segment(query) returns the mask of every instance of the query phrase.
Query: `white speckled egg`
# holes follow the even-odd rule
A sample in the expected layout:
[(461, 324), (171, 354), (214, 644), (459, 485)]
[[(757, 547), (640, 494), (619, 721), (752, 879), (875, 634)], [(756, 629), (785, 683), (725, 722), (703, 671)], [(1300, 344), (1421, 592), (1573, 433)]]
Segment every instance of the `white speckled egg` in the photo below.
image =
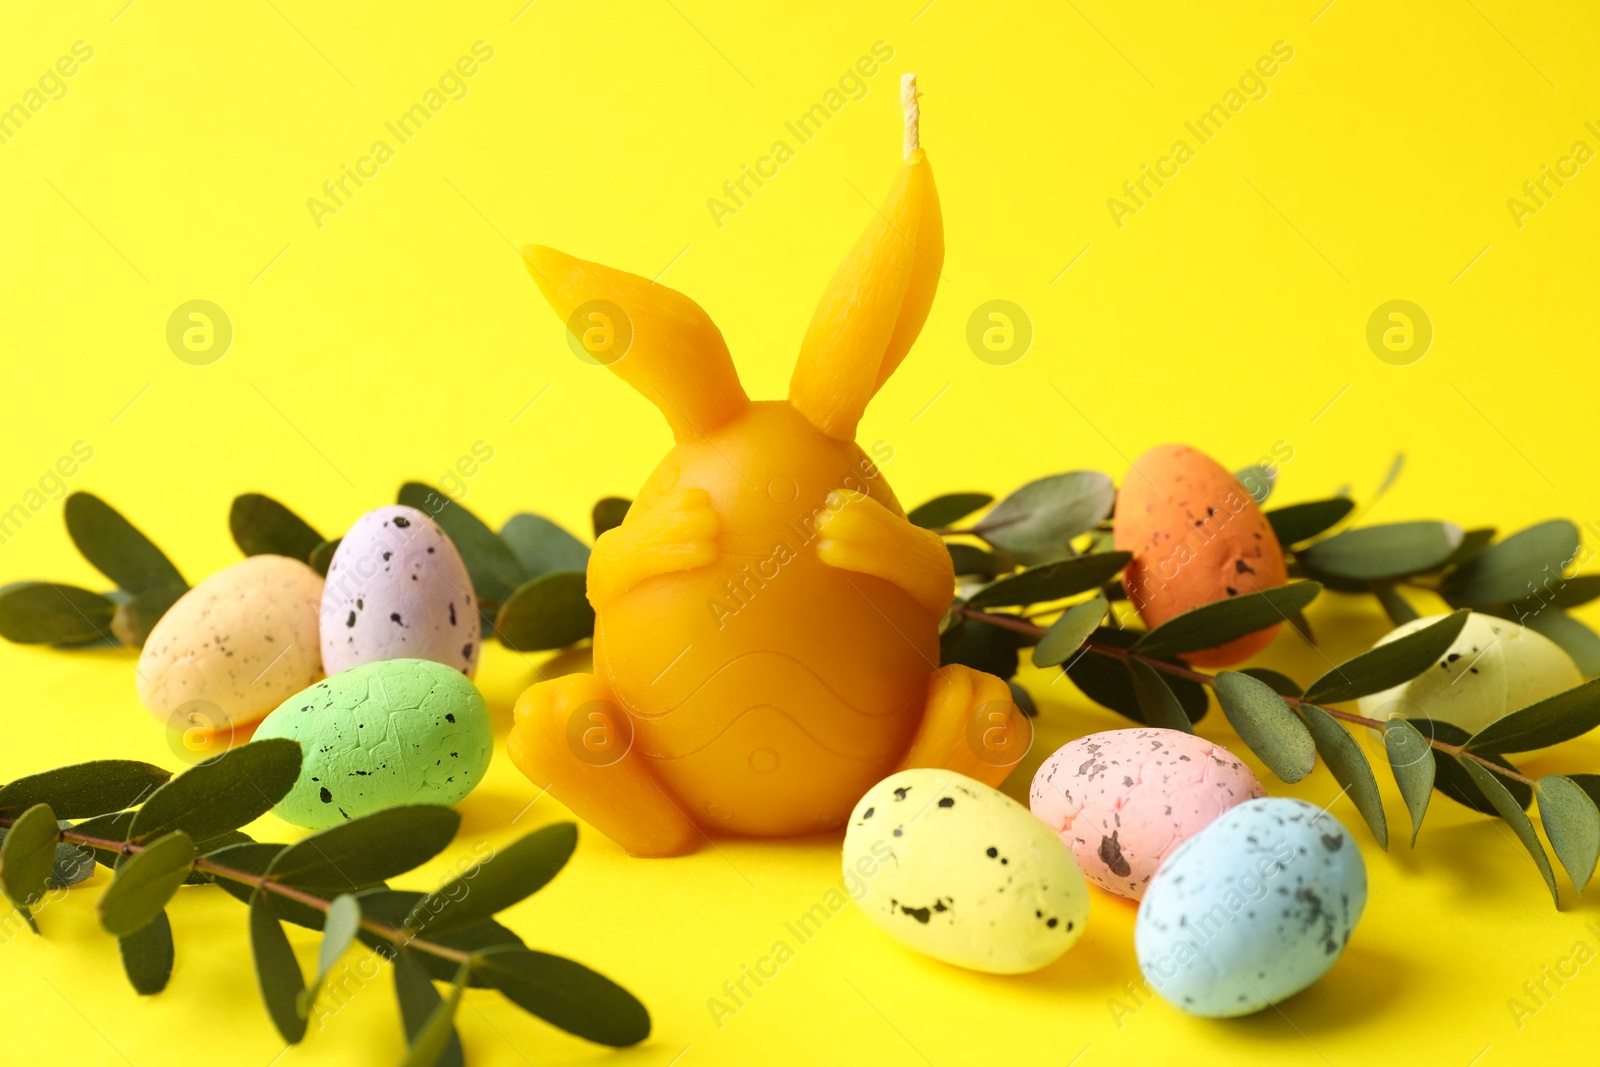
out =
[(1366, 869), (1355, 840), (1333, 816), (1306, 801), (1280, 797), (1248, 800), (1232, 808), (1178, 848), (1151, 880), (1136, 916), (1135, 939), (1140, 968), (1147, 982), (1165, 999), (1186, 1012), (1209, 1017), (1229, 1017), (1253, 1013), (1305, 989), (1329, 971), (1341, 955), (1364, 908), (1367, 890)]
[(330, 675), (367, 663), (400, 658), (429, 659), (473, 675), (479, 651), (480, 624), (470, 579), (456, 548), (441, 528), (422, 511), (403, 505), (389, 505), (363, 514), (344, 536), (330, 563), (322, 599), (321, 641), (323, 665)]
[(254, 555), (209, 577), (182, 596), (153, 627), (140, 653), (136, 682), (140, 700), (153, 716), (166, 723), (179, 708), (192, 701), (204, 701), (216, 706), (234, 726), (255, 722), (289, 696), (315, 681), (322, 673), (317, 628), (323, 580), (303, 562), (275, 555)]
[(843, 848), (844, 877), (860, 907), (877, 926), (908, 947), (951, 964), (993, 973), (1022, 973), (1043, 967), (1061, 956), (1082, 935), (1090, 902), (1083, 874), (1059, 838), (1015, 801), (985, 784), (945, 769), (912, 769), (893, 774), (870, 789), (851, 813)]
[[(1558, 646), (1539, 633), (1505, 619), (1473, 612), (1448, 652), (1432, 669), (1399, 686), (1359, 699), (1360, 714), (1382, 720), (1399, 715), (1412, 718), (1421, 717), (1447, 721), (1474, 733), (1506, 714), (1580, 684), (1584, 680), (1572, 659)], [(1381, 646), (1444, 618), (1437, 615), (1417, 619), (1398, 627), (1376, 643)]]
[(1190, 734), (1169, 729), (1135, 728), (1095, 733), (1069, 743), (1047, 758), (1035, 774), (1030, 792), (1031, 811), (1061, 836), (1090, 880), (1113, 894), (1139, 899), (1157, 868), (1176, 848), (1232, 806), (1265, 793), (1252, 771), (1224, 748)]

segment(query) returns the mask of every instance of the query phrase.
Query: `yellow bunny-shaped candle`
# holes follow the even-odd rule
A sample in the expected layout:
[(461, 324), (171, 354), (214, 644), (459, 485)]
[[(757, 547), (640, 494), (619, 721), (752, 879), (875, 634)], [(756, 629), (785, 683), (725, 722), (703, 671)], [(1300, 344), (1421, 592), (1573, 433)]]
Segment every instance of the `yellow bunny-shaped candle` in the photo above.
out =
[(929, 163), (918, 142), (915, 78), (901, 81), (907, 120), (905, 160), (886, 201), (826, 290), (807, 331), (786, 401), (749, 401), (718, 329), (691, 299), (646, 279), (531, 245), (523, 255), (545, 298), (564, 320), (592, 300), (614, 304), (631, 323), (632, 343), (609, 367), (661, 409), (678, 442), (647, 480), (622, 524), (598, 537), (588, 568), (588, 595), (596, 613), (593, 675), (571, 675), (531, 686), (517, 702), (509, 755), (528, 778), (635, 855), (673, 855), (692, 850), (705, 830), (767, 837), (803, 834), (840, 826), (866, 788), (898, 768), (944, 766), (996, 785), (1025, 752), (1026, 728), (1003, 680), (962, 666), (939, 667), (938, 623), (953, 599), (953, 563), (938, 536), (911, 525), (878, 468), (852, 440), (863, 409), (908, 352), (929, 311), (943, 259), (942, 221)]

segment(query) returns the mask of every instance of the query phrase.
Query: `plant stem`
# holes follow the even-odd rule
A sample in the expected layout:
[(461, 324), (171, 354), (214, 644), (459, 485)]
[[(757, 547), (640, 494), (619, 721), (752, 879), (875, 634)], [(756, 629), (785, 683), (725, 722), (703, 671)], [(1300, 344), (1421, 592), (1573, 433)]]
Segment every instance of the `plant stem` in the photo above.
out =
[[(258, 875), (217, 864), (200, 855), (194, 861), (193, 868), (274, 894), (326, 913), (330, 910), (333, 902), (294, 887)], [(411, 948), (465, 965), (471, 961), (471, 954), (437, 943), (414, 937), (404, 930), (363, 917), (360, 927), (392, 943), (398, 948)], [(144, 851), (146, 846), (94, 837), (69, 829), (59, 831), (56, 839), (117, 853), (136, 853)], [(15, 820), (0, 816), (0, 826), (10, 828)]]
[[(1175, 663), (1143, 655), (1134, 650), (1106, 644), (1089, 638), (1084, 646), (1098, 653), (1126, 660), (1138, 660), (1158, 671), (1215, 688), (1216, 676)], [(1535, 779), (1486, 759), (1460, 745), (1452, 744), (1424, 735), (1430, 746), (1454, 756), (1473, 760), (1496, 774), (1534, 787), (1537, 783)], [(963, 606), (959, 612), (965, 618), (1035, 637), (1042, 637), (1048, 630), (1014, 616), (980, 611)], [(1300, 697), (1282, 696), (1282, 700), (1295, 707), (1304, 706), (1315, 707), (1339, 720), (1380, 730), (1385, 726), (1383, 721), (1311, 702)]]

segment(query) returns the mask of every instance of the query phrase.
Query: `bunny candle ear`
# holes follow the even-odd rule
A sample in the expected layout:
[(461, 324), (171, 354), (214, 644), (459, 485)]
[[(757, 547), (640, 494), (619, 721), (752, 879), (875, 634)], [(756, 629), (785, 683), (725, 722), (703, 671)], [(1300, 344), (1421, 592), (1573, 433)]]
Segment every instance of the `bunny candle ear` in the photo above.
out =
[(931, 305), (944, 256), (942, 218), (930, 166), (919, 140), (919, 107), (914, 75), (906, 74), (900, 83), (906, 124), (905, 159), (888, 196), (834, 276), (812, 316), (790, 385), (789, 400), (810, 422), (835, 439), (852, 440), (867, 403), (902, 360), (921, 329)]
[[(590, 352), (653, 403), (665, 416), (677, 442), (702, 437), (729, 423), (749, 406), (721, 332), (694, 300), (648, 279), (577, 258), (544, 246), (530, 245), (522, 250), (526, 265), (548, 302)], [(608, 354), (591, 347), (583, 335), (598, 330)]]

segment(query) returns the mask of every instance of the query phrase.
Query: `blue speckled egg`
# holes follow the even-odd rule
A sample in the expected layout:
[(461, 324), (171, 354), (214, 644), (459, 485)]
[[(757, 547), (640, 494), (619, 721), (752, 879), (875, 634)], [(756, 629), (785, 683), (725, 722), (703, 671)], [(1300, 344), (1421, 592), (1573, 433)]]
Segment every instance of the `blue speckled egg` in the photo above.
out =
[(1334, 817), (1314, 805), (1298, 799), (1276, 797), (1249, 800), (1230, 809), (1176, 850), (1152, 878), (1138, 912), (1135, 931), (1138, 960), (1147, 982), (1167, 1001), (1192, 1014), (1211, 1017), (1239, 1016), (1261, 1010), (1310, 986), (1335, 965), (1364, 909), (1367, 883), (1364, 863), (1354, 839)]
[(302, 743), (302, 772), (292, 791), (273, 809), (279, 817), (298, 826), (320, 828), (404, 802), (450, 805), (462, 800), (482, 779), (489, 764), (493, 743), (489, 711), (477, 688), (459, 671), (430, 660), (398, 659), (369, 664), (327, 678), (286, 701), (263, 720), (253, 739), (290, 738)]

